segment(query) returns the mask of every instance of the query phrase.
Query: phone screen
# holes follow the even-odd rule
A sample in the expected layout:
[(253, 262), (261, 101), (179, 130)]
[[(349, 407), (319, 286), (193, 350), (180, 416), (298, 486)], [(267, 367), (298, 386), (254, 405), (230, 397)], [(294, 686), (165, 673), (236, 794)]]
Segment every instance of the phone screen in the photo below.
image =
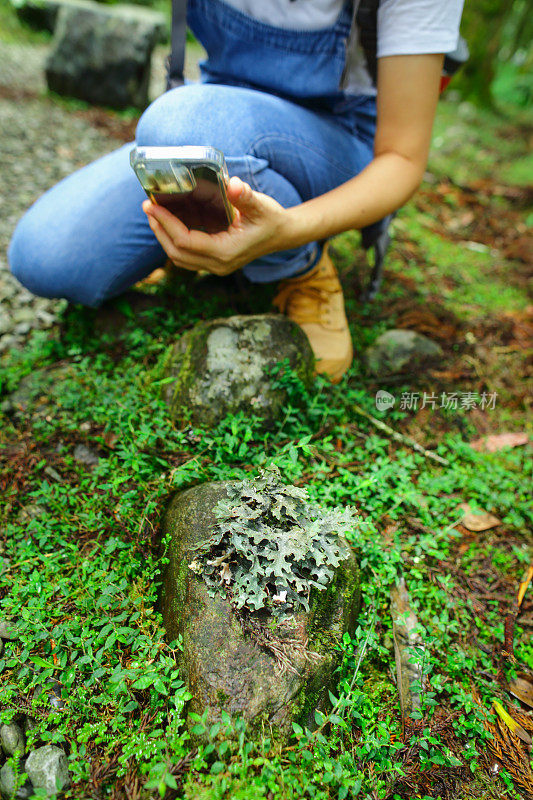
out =
[(212, 169), (199, 167), (195, 169), (196, 186), (189, 192), (170, 192), (153, 189), (148, 193), (152, 201), (165, 207), (190, 229), (202, 230), (208, 233), (216, 233), (227, 229), (231, 223), (223, 196), (215, 174)]

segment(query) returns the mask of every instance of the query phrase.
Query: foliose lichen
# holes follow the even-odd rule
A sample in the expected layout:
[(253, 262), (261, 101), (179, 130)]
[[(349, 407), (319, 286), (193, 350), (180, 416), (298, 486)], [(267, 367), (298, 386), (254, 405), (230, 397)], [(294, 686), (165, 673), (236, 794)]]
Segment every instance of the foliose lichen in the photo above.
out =
[(226, 590), (236, 608), (254, 611), (265, 608), (276, 613), (295, 611), (301, 606), (308, 612), (310, 589), (324, 590), (333, 579), (336, 567), (349, 556), (349, 548), (343, 535), (359, 523), (354, 509), (325, 509), (311, 502), (306, 489), (282, 483), (279, 471), (274, 465), (261, 471), (258, 477), (228, 485), (228, 498), (217, 503), (215, 510), (217, 524), (212, 536), (197, 547), (197, 554), (188, 567), (206, 581), (212, 593)]

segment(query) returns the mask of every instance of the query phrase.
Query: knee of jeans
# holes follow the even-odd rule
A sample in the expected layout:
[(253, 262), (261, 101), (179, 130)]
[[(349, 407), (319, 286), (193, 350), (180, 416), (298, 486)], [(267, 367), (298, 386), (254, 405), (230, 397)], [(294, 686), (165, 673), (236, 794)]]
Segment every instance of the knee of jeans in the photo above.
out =
[(140, 118), (136, 130), (136, 141), (138, 145), (153, 146), (162, 146), (188, 144), (195, 144), (195, 119), (199, 110), (200, 101), (199, 94), (194, 86), (186, 86), (164, 93), (148, 106)]
[(156, 99), (144, 112), (139, 120), (136, 131), (136, 141), (138, 145), (150, 146), (211, 145), (226, 152), (239, 153), (253, 137), (252, 132), (255, 124), (245, 99), (232, 92), (231, 87), (206, 84), (191, 84), (168, 91)]
[(47, 240), (45, 226), (35, 224), (31, 208), (19, 221), (8, 247), (8, 263), (13, 276), (28, 290), (37, 296), (51, 298), (63, 298), (90, 306), (97, 306), (100, 302), (99, 287), (91, 285), (89, 281), (73, 281), (74, 266), (68, 256), (68, 249), (63, 242), (62, 248), (58, 243)]

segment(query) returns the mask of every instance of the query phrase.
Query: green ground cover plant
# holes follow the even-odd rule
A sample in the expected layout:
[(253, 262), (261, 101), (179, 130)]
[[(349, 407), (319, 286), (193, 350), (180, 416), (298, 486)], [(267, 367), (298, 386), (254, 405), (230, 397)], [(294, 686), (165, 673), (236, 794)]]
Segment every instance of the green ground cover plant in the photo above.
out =
[[(13, 387), (21, 374), (44, 364), (69, 361), (73, 373), (62, 380), (59, 404), (32, 420), (31, 428), (5, 420), (4, 435), (11, 443), (11, 458), (4, 471), (2, 615), (15, 618), (19, 633), (2, 658), (2, 722), (28, 711), (39, 723), (30, 738), (61, 743), (68, 748), (76, 798), (91, 785), (123, 797), (116, 787), (140, 787), (136, 796), (239, 797), (404, 797), (409, 774), (395, 688), (391, 678), (390, 588), (402, 572), (416, 608), (427, 653), (427, 681), (420, 721), (407, 746), (416, 753), (416, 771), (434, 781), (440, 771), (459, 782), (479, 768), (487, 733), (471, 692), (474, 685), (488, 705), (496, 690), (492, 647), (503, 640), (503, 622), (497, 602), (487, 604), (481, 616), (458, 591), (457, 577), (448, 571), (458, 539), (458, 501), (464, 499), (496, 512), (513, 537), (489, 544), (494, 571), (514, 582), (529, 558), (524, 534), (529, 518), (526, 489), (528, 464), (523, 448), (496, 454), (478, 454), (458, 436), (450, 433), (437, 447), (450, 466), (438, 469), (408, 448), (396, 448), (359, 420), (354, 438), (353, 403), (375, 412), (368, 391), (347, 383), (340, 391), (317, 378), (303, 417), (298, 405), (287, 404), (285, 418), (278, 431), (264, 436), (255, 420), (237, 416), (227, 419), (214, 430), (174, 429), (160, 400), (144, 380), (146, 368), (181, 322), (158, 308), (150, 310), (150, 339), (130, 319), (123, 342), (128, 355), (119, 358), (83, 324), (83, 312), (78, 313), (77, 325), (57, 340), (37, 334), (26, 351), (12, 356), (2, 369), (5, 388)], [(268, 739), (249, 742), (241, 725), (236, 741), (224, 737), (224, 729), (210, 731), (213, 744), (191, 751), (183, 725), (187, 692), (175, 667), (174, 654), (180, 642), (166, 642), (157, 608), (158, 584), (165, 561), (158, 554), (158, 523), (166, 501), (174, 491), (200, 481), (247, 477), (266, 463), (276, 464), (287, 482), (306, 486), (312, 498), (324, 505), (355, 505), (366, 521), (351, 538), (360, 555), (363, 578), (364, 607), (354, 639), (345, 636), (343, 665), (331, 718), (318, 717), (318, 733), (295, 729), (295, 742), (286, 752), (270, 748)], [(453, 566), (467, 574), (487, 558), (482, 544), (473, 542)], [(97, 449), (101, 458), (92, 470), (74, 460), (73, 447), (81, 441)], [(44, 691), (50, 677), (62, 684), (65, 709), (52, 709)], [(532, 667), (531, 650), (519, 628), (516, 658)], [(453, 722), (444, 739), (433, 730), (445, 708)], [(281, 371), (277, 379), (288, 383), (294, 397), (303, 390), (291, 376)], [(384, 527), (391, 533), (384, 547)]]
[[(450, 122), (458, 107), (444, 103), (435, 135), (444, 127), (449, 146), (438, 148), (422, 191), (399, 216), (386, 285), (374, 305), (361, 305), (356, 298), (365, 273), (354, 233), (336, 239), (334, 253), (345, 283), (352, 334), (360, 352), (393, 325), (412, 327), (435, 337), (443, 347), (443, 364), (436, 370), (379, 380), (368, 375), (360, 358), (338, 387), (316, 378), (310, 392), (281, 364), (274, 377), (288, 388), (289, 398), (277, 429), (266, 433), (254, 416), (231, 415), (213, 429), (173, 426), (156, 386), (145, 377), (172, 341), (199, 318), (269, 310), (269, 289), (257, 289), (243, 297), (231, 283), (177, 281), (148, 294), (141, 305), (126, 296), (99, 312), (69, 307), (54, 331), (34, 333), (25, 346), (0, 361), (1, 420), (0, 619), (11, 619), (17, 633), (0, 656), (1, 723), (29, 714), (37, 722), (27, 742), (59, 743), (68, 753), (73, 784), (65, 798), (149, 798), (336, 799), (479, 798), (528, 797), (511, 761), (492, 774), (492, 701), (510, 702), (501, 685), (521, 667), (533, 670), (530, 628), (515, 624), (513, 661), (504, 657), (506, 615), (512, 610), (519, 582), (531, 558), (531, 460), (525, 447), (478, 453), (469, 442), (490, 431), (523, 429), (526, 398), (523, 337), (526, 292), (519, 225), (523, 225), (527, 190), (505, 183), (507, 159), (525, 155), (521, 128), (510, 138), (508, 124), (471, 109), (468, 131), (474, 130), (484, 154), (467, 172), (468, 147), (462, 126), (452, 135)], [(210, 743), (194, 747), (185, 728), (188, 694), (175, 663), (181, 641), (167, 642), (159, 610), (159, 590), (166, 552), (159, 529), (165, 506), (175, 492), (206, 480), (248, 480), (271, 464), (287, 483), (306, 488), (311, 500), (327, 508), (354, 506), (362, 520), (349, 536), (361, 565), (363, 604), (355, 634), (338, 643), (343, 656), (329, 715), (317, 713), (315, 731), (295, 726), (292, 742), (282, 748), (268, 733), (251, 739), (242, 720), (227, 718), (208, 730), (199, 716), (192, 733), (207, 735)], [(422, 665), (421, 708), (402, 722), (395, 682), (390, 592), (403, 575), (418, 622)], [(404, 393), (497, 392), (494, 409), (430, 408), (376, 410), (374, 396), (383, 387), (400, 398)], [(460, 525), (463, 502), (497, 515), (501, 523), (491, 531), (475, 534)], [(434, 451), (448, 463), (440, 464), (377, 430), (358, 407)], [(482, 205), (484, 219), (505, 217), (505, 227), (474, 228)], [(75, 455), (82, 444), (96, 456), (90, 465)], [(491, 172), (497, 183), (478, 184), (472, 209), (470, 182), (486, 180)], [(9, 401), (11, 392), (23, 389), (25, 400)], [(22, 783), (20, 759), (11, 759)], [(52, 690), (60, 696), (62, 708), (53, 703)], [(464, 247), (472, 239), (482, 251)]]

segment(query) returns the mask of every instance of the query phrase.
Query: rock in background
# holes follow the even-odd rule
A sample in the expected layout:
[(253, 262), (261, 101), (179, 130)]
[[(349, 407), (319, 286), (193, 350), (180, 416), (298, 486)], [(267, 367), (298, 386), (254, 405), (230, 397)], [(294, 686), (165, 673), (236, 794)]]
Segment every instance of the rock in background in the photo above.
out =
[[(90, 0), (10, 0), (19, 18), (33, 27), (42, 30), (54, 31), (60, 9), (65, 6), (75, 9), (102, 9), (101, 3)], [(123, 3), (113, 4), (113, 10), (120, 11), (133, 17), (150, 21), (156, 25), (158, 33), (158, 41), (164, 43), (168, 41), (169, 35), (167, 20), (162, 13), (142, 6)]]
[(204, 426), (215, 425), (228, 414), (243, 410), (263, 418), (266, 425), (274, 423), (278, 418), (287, 396), (286, 388), (275, 386), (275, 380), (269, 373), (276, 363), (287, 359), (290, 366), (307, 387), (312, 377), (314, 359), (307, 337), (297, 325), (283, 315), (267, 314), (223, 318), (199, 323), (183, 335), (168, 353), (162, 369), (164, 377), (175, 377), (175, 381), (165, 384), (164, 393), (174, 419)]
[[(189, 710), (202, 715), (207, 710), (207, 726), (220, 720), (222, 709), (232, 716), (245, 718), (252, 730), (261, 731), (263, 724), (281, 739), (291, 734), (293, 721), (313, 728), (315, 710), (325, 710), (329, 704), (328, 689), (333, 688), (340, 652), (334, 648), (345, 631), (353, 632), (359, 606), (359, 571), (353, 554), (338, 567), (332, 582), (324, 591), (312, 591), (309, 612), (298, 612), (280, 618), (278, 623), (272, 615), (266, 617), (279, 640), (292, 640), (292, 663), (297, 671), (280, 671), (273, 655), (258, 644), (256, 639), (244, 632), (241, 620), (233, 610), (229, 600), (218, 593), (211, 597), (207, 584), (189, 568), (199, 543), (209, 538), (216, 523), (214, 508), (219, 500), (227, 498), (227, 482), (203, 484), (176, 495), (165, 518), (165, 532), (171, 536), (171, 542), (166, 555), (169, 559), (163, 586), (162, 606), (164, 622), (169, 638), (183, 637), (183, 649), (178, 655), (180, 669), (192, 695)], [(261, 611), (253, 613), (249, 619), (261, 620)]]
[(90, 6), (85, 4), (79, 5), (65, 4), (60, 8), (55, 29), (53, 46), (48, 58), (45, 69), (48, 87), (59, 94), (68, 95), (93, 103), (119, 108), (134, 106), (142, 109), (147, 105), (152, 51), (162, 35), (160, 25), (144, 10), (139, 13), (132, 14), (130, 8), (117, 6), (104, 7), (96, 3)]
[(366, 360), (369, 371), (373, 374), (378, 376), (398, 373), (406, 371), (415, 371), (428, 364), (432, 364), (443, 354), (440, 346), (427, 337), (412, 330), (400, 329), (391, 329), (380, 335), (372, 345), (366, 351)]

